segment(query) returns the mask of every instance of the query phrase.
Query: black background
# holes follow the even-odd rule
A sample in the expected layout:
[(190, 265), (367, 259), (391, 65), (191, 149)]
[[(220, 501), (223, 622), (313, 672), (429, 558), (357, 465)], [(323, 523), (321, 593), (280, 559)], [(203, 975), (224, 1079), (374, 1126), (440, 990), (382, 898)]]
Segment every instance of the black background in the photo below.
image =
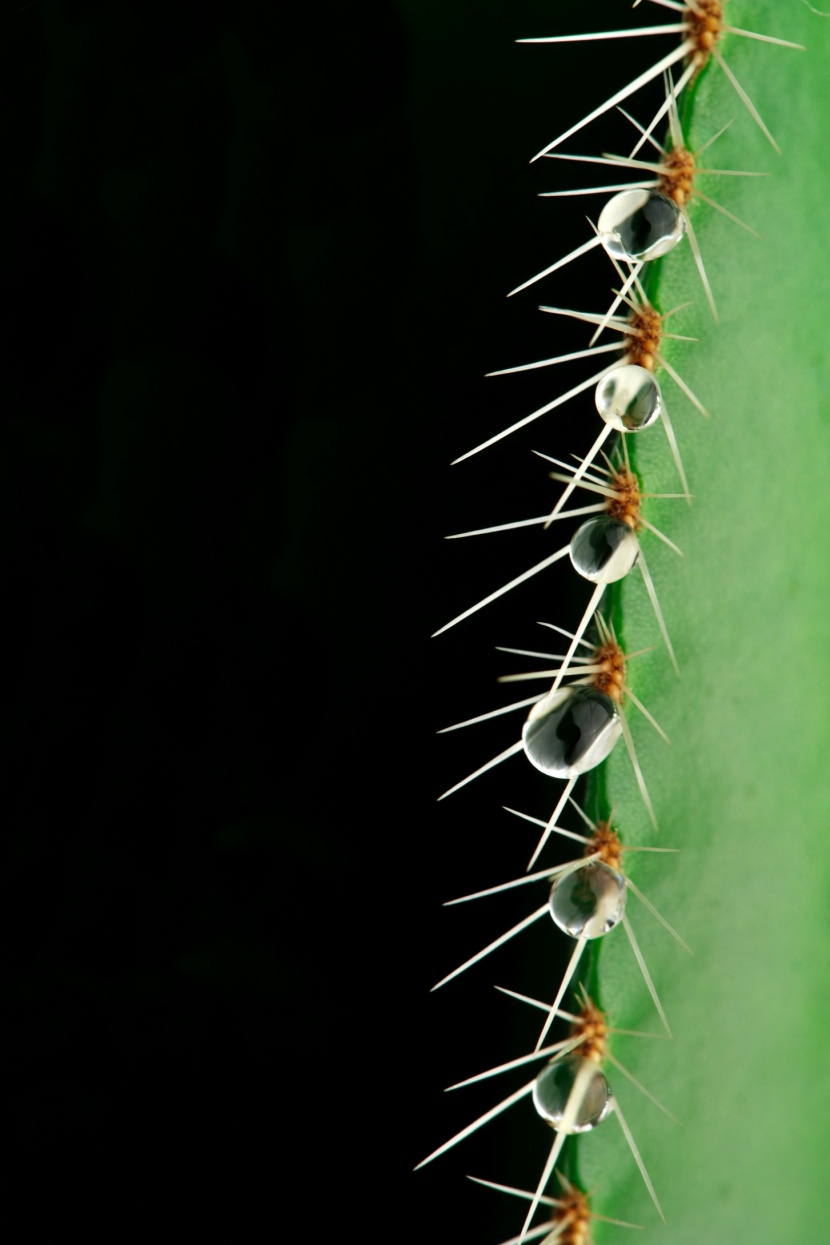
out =
[[(484, 381), (487, 370), (584, 347), (586, 333), (534, 310), (540, 300), (602, 311), (611, 272), (595, 255), (509, 302), (503, 293), (586, 238), (585, 218), (602, 200), (542, 201), (539, 189), (616, 180), (575, 165), (527, 164), (531, 154), (665, 50), (662, 40), (560, 49), (515, 47), (517, 36), (625, 24), (628, 8), (610, 0), (580, 16), (550, 3), (271, 3), (5, 2), (0, 35), (0, 122), (5, 160), (0, 266), (6, 327), (2, 334), (5, 647), (4, 1027), (9, 1043), (2, 1083), (14, 1198), (32, 1214), (59, 1216), (63, 1189), (81, 1192), (92, 1225), (122, 1180), (132, 1192), (118, 1206), (175, 1206), (196, 1221), (229, 1196), (241, 1236), (338, 1231), (368, 1239), (498, 1240), (517, 1231), (515, 1206), (462, 1180), (465, 1171), (528, 1184), (539, 1165), (522, 1154), (526, 1118), (497, 1127), (415, 1177), (411, 1166), (510, 1087), (442, 1100), (441, 1086), (531, 1046), (536, 1020), (491, 991), (491, 981), (547, 993), (556, 965), (534, 978), (522, 947), (430, 998), (430, 984), (529, 909), (526, 898), (442, 912), (444, 898), (521, 873), (536, 835), (498, 809), (506, 801), (543, 816), (548, 792), (514, 762), (439, 806), (435, 795), (516, 738), (516, 718), (435, 740), (435, 729), (498, 703), (493, 680), (512, 663), (492, 646), (550, 647), (534, 620), (572, 621), (571, 574), (551, 572), (433, 642), (435, 627), (556, 547), (539, 531), (444, 545), (445, 532), (544, 513), (555, 495), (533, 448), (561, 454), (586, 447), (595, 434), (590, 397), (452, 470), (451, 459), (588, 375), (585, 365)], [(574, 151), (631, 145), (627, 124), (612, 118), (572, 140)]]

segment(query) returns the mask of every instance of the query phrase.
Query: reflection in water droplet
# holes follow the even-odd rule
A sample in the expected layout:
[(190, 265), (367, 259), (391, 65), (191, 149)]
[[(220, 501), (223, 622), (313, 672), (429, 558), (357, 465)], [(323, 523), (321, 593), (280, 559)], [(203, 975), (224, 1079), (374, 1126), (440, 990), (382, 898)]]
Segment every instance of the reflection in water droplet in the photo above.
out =
[(606, 1078), (595, 1062), (578, 1055), (571, 1055), (551, 1062), (537, 1076), (533, 1090), (533, 1101), (539, 1115), (555, 1128), (560, 1128), (571, 1094), (575, 1091), (579, 1099), (573, 1124), (563, 1131), (570, 1134), (590, 1131), (603, 1121), (614, 1108), (614, 1100)]
[(663, 406), (661, 390), (655, 378), (651, 372), (637, 364), (625, 364), (609, 372), (598, 384), (595, 391), (595, 403), (598, 411), (603, 420), (617, 430), (623, 432), (635, 432), (647, 428), (659, 418)]
[(640, 552), (639, 543), (633, 530), (620, 519), (606, 515), (590, 519), (581, 525), (570, 542), (569, 553), (572, 564), (579, 574), (591, 582), (599, 584), (610, 584), (623, 578), (636, 565)]
[(600, 937), (616, 926), (624, 914), (626, 899), (626, 885), (624, 876), (601, 862), (596, 860), (557, 879), (551, 889), (549, 903), (552, 918), (559, 928), (574, 938), (583, 937), (593, 939)]
[(595, 767), (610, 753), (621, 733), (622, 727), (618, 709), (610, 697), (592, 687), (579, 685), (559, 689), (542, 700), (531, 710), (522, 732), (525, 753), (534, 766), (550, 776), (566, 778), (583, 773)]
[(623, 191), (609, 200), (600, 214), (597, 227), (601, 241), (607, 252), (617, 259), (646, 262), (666, 254), (682, 239), (686, 228), (685, 219), (677, 206), (670, 198), (658, 192), (640, 189)]

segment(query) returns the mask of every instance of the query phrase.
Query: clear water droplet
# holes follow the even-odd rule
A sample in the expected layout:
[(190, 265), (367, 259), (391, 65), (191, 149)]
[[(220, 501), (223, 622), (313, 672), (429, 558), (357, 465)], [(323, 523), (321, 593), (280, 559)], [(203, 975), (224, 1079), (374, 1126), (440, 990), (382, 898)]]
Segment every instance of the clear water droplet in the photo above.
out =
[[(537, 1076), (532, 1093), (534, 1105), (539, 1115), (556, 1129), (572, 1134), (590, 1131), (603, 1121), (614, 1108), (614, 1100), (606, 1078), (596, 1063), (579, 1055), (570, 1055), (549, 1063)], [(580, 1100), (576, 1110), (576, 1118), (569, 1128), (560, 1130), (571, 1093), (575, 1090)]]
[(597, 225), (600, 238), (607, 252), (617, 259), (646, 262), (666, 254), (682, 239), (686, 227), (685, 218), (672, 200), (659, 192), (641, 189), (621, 192), (608, 201), (600, 214)]
[(610, 371), (598, 384), (595, 391), (595, 402), (598, 412), (604, 421), (620, 432), (635, 432), (647, 428), (659, 418), (663, 408), (662, 394), (658, 383), (651, 372), (637, 364), (625, 364)]
[(617, 707), (609, 696), (589, 686), (562, 687), (547, 696), (532, 709), (524, 726), (522, 736), (525, 753), (533, 765), (547, 775), (564, 778), (583, 773), (595, 767), (610, 753), (621, 733), (622, 725)]
[(549, 906), (553, 920), (561, 930), (574, 938), (583, 937), (591, 940), (602, 936), (616, 926), (624, 914), (626, 899), (626, 885), (624, 876), (598, 860), (581, 867), (558, 878), (551, 888)]
[(640, 549), (635, 532), (621, 520), (607, 515), (590, 519), (581, 525), (570, 542), (569, 553), (572, 564), (579, 574), (591, 582), (599, 584), (609, 584), (624, 578), (638, 561)]

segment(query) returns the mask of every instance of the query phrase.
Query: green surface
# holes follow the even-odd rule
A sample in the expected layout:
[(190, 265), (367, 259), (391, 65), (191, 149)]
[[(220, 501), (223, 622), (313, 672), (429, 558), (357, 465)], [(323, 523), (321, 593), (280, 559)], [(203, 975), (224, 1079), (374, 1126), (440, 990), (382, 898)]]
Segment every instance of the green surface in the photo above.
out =
[[(672, 319), (673, 330), (698, 336), (697, 344), (671, 343), (669, 359), (712, 412), (709, 423), (663, 378), (695, 504), (651, 503), (645, 513), (685, 551), (682, 560), (646, 533), (643, 543), (682, 669), (679, 682), (671, 671), (642, 583), (636, 575), (625, 582), (620, 601), (627, 650), (658, 646), (630, 666), (631, 684), (673, 740), (671, 749), (629, 708), (636, 744), (662, 832), (654, 838), (623, 747), (612, 754), (603, 777), (624, 840), (678, 847), (682, 855), (637, 857), (631, 875), (695, 950), (690, 959), (632, 897), (628, 907), (675, 1034), (672, 1043), (615, 1039), (614, 1052), (683, 1122), (677, 1128), (618, 1076), (612, 1078), (663, 1205), (669, 1228), (661, 1226), (617, 1125), (610, 1123), (579, 1143), (579, 1172), (586, 1188), (602, 1185), (593, 1209), (645, 1225), (638, 1242), (798, 1243), (825, 1239), (830, 1072), (825, 1049), (830, 1009), (830, 954), (827, 931), (830, 718), (828, 712), (830, 381), (827, 329), (830, 312), (830, 200), (827, 181), (827, 125), (830, 114), (830, 25), (796, 2), (732, 0), (727, 13), (735, 25), (803, 42), (806, 54), (727, 36), (722, 51), (783, 148), (777, 157), (714, 63), (698, 85), (690, 120), (689, 145), (697, 148), (734, 116), (736, 121), (704, 159), (711, 167), (770, 170), (768, 179), (707, 178), (706, 192), (761, 232), (758, 241), (704, 204), (693, 207), (693, 219), (720, 312), (720, 324), (712, 322), (686, 243), (664, 261), (654, 291), (663, 311), (693, 298), (695, 305)], [(617, 1026), (655, 1030), (659, 1023), (622, 931), (603, 941), (598, 964), (601, 999)], [(674, 490), (678, 483), (665, 438), (655, 429), (636, 439), (636, 462), (647, 490)], [(597, 1245), (626, 1237), (623, 1229), (596, 1224)]]

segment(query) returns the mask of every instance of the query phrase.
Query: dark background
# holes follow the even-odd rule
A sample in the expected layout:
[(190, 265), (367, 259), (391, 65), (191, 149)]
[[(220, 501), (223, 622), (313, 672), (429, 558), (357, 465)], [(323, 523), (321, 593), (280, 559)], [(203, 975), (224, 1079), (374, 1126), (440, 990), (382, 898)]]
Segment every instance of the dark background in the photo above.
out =
[[(452, 470), (449, 460), (586, 376), (585, 364), (485, 382), (484, 371), (584, 347), (587, 333), (534, 310), (539, 300), (603, 311), (611, 272), (594, 255), (510, 302), (503, 293), (582, 241), (601, 200), (540, 201), (537, 190), (616, 179), (529, 156), (666, 49), (663, 40), (561, 49), (515, 47), (516, 36), (626, 24), (628, 8), (609, 0), (582, 17), (535, 0), (522, 4), (372, 0), (354, 4), (3, 1), (0, 34), (2, 354), (2, 561), (5, 595), (4, 1033), (3, 1119), (13, 1154), (10, 1197), (39, 1215), (58, 1214), (64, 1189), (81, 1193), (92, 1226), (120, 1178), (144, 1207), (175, 1203), (196, 1220), (229, 1196), (246, 1235), (332, 1229), (370, 1239), (497, 1241), (517, 1231), (515, 1204), (464, 1182), (465, 1171), (527, 1185), (539, 1164), (523, 1156), (525, 1118), (497, 1126), (416, 1177), (412, 1165), (512, 1086), (442, 1100), (441, 1086), (529, 1048), (538, 1022), (491, 990), (492, 981), (543, 993), (556, 967), (532, 974), (532, 934), (487, 967), (430, 998), (430, 984), (531, 908), (526, 897), (442, 912), (443, 899), (521, 873), (536, 834), (498, 809), (506, 801), (543, 816), (548, 794), (515, 762), (438, 806), (435, 795), (517, 737), (516, 718), (435, 740), (435, 729), (498, 703), (494, 678), (512, 664), (492, 646), (550, 647), (534, 620), (572, 621), (569, 572), (550, 573), (445, 636), (427, 639), (438, 625), (556, 547), (539, 531), (444, 545), (444, 533), (544, 513), (556, 495), (532, 449), (567, 454), (594, 439), (590, 397)], [(612, 118), (571, 142), (574, 151), (631, 146), (628, 125)]]

